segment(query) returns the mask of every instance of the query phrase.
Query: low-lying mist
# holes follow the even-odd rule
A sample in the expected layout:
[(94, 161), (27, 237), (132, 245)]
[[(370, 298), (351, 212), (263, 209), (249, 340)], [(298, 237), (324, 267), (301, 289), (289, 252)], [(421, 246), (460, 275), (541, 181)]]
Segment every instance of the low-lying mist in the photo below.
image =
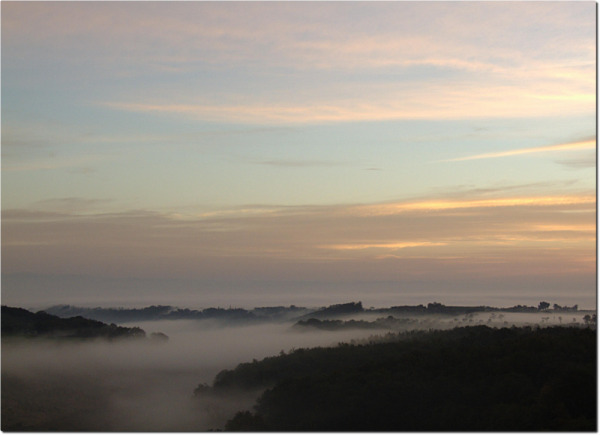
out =
[[(149, 335), (154, 332), (162, 332), (170, 336), (168, 341), (159, 343), (148, 340), (73, 342), (13, 339), (2, 341), (2, 429), (33, 431), (201, 431), (223, 428), (224, 423), (238, 411), (251, 408), (260, 391), (235, 397), (203, 399), (193, 398), (194, 389), (201, 383), (211, 384), (216, 374), (224, 369), (231, 369), (240, 363), (302, 348), (335, 345), (340, 342), (365, 339), (376, 334), (386, 334), (386, 330), (360, 329), (345, 329), (333, 331), (323, 331), (312, 328), (292, 328), (292, 323), (278, 323), (249, 326), (224, 326), (206, 321), (184, 320), (137, 322)], [(570, 314), (482, 313), (455, 316), (433, 315), (414, 316), (406, 329), (446, 329), (458, 326), (484, 324), (497, 327), (528, 324), (566, 324), (582, 321), (583, 312)], [(349, 317), (371, 321), (377, 316), (358, 315)]]
[(59, 343), (40, 340), (2, 341), (2, 421), (4, 430), (180, 431), (199, 431), (221, 427), (237, 410), (250, 408), (258, 394), (228, 398), (227, 402), (202, 403), (193, 397), (194, 388), (201, 383), (211, 383), (215, 375), (223, 369), (235, 367), (238, 363), (289, 351), (294, 348), (335, 345), (339, 342), (370, 335), (373, 331), (295, 332), (286, 324), (218, 328), (213, 324), (195, 321), (162, 321), (138, 323), (148, 334), (159, 331), (167, 334), (170, 339), (164, 343), (141, 341)]

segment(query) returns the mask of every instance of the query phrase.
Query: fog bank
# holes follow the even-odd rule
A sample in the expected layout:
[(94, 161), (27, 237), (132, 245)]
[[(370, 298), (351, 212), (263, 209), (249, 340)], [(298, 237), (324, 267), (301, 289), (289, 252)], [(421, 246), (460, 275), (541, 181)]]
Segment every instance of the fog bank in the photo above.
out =
[(275, 324), (255, 326), (218, 328), (213, 324), (195, 321), (162, 321), (138, 323), (148, 334), (160, 331), (171, 337), (167, 343), (159, 343), (127, 341), (112, 343), (98, 341), (86, 343), (54, 343), (42, 341), (2, 341), (2, 402), (3, 430), (22, 429), (26, 430), (129, 431), (197, 431), (221, 427), (238, 410), (251, 407), (259, 393), (209, 402), (193, 399), (193, 392), (198, 383), (211, 383), (215, 375), (223, 369), (235, 367), (238, 363), (290, 351), (295, 348), (332, 345), (358, 337), (368, 337), (373, 331), (316, 332), (295, 332), (289, 329), (289, 324)]

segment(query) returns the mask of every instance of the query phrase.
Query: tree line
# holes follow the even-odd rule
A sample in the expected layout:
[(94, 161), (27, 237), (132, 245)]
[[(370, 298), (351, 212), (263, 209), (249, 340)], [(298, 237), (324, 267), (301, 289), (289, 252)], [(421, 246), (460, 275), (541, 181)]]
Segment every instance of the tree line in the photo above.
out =
[(356, 345), (343, 344), (333, 348), (298, 349), (290, 353), (238, 365), (234, 370), (225, 370), (217, 375), (212, 386), (203, 385), (196, 389), (196, 395), (226, 395), (237, 390), (264, 389), (253, 409), (237, 413), (224, 428), (233, 431), (575, 431), (596, 431), (596, 329), (582, 327), (514, 328), (493, 329), (486, 326), (475, 326), (443, 331), (414, 331), (396, 334), (394, 341)]

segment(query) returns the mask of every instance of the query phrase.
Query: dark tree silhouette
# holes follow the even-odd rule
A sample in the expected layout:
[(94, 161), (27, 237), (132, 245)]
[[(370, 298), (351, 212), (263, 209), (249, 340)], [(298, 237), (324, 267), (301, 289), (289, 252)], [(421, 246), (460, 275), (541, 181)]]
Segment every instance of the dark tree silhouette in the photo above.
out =
[(341, 345), (336, 348), (299, 349), (288, 354), (239, 365), (236, 369), (220, 372), (211, 388), (199, 388), (198, 395), (249, 389), (265, 388), (253, 411), (237, 414), (226, 426), (226, 430), (282, 431), (594, 431), (596, 427), (596, 332), (593, 328), (568, 327), (492, 329), (483, 325), (443, 331), (402, 333), (395, 340), (361, 345)]

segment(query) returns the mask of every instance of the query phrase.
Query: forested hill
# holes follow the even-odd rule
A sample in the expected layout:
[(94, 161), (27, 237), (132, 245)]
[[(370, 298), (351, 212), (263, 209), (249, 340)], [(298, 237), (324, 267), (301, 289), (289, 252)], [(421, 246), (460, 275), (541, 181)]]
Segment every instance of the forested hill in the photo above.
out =
[(364, 308), (360, 301), (332, 305), (325, 307), (316, 308), (298, 307), (294, 305), (286, 306), (258, 307), (252, 309), (211, 307), (198, 310), (164, 305), (154, 305), (142, 308), (89, 308), (66, 305), (57, 305), (44, 309), (46, 313), (65, 318), (77, 316), (109, 323), (115, 323), (119, 324), (144, 321), (169, 320), (209, 320), (231, 325), (246, 325), (272, 322), (303, 321), (311, 319), (334, 319), (363, 314), (373, 314), (386, 316), (407, 315), (425, 315), (429, 314), (444, 315), (457, 315), (481, 312), (494, 312), (498, 311), (526, 313), (543, 312), (552, 312), (557, 313), (578, 311), (578, 306), (560, 306), (555, 303), (552, 309), (549, 302), (540, 302), (538, 307), (519, 305), (507, 308), (500, 308), (485, 306), (448, 306), (435, 302), (425, 305), (403, 306), (394, 306), (387, 308)]
[(342, 345), (332, 348), (300, 349), (288, 354), (239, 365), (235, 370), (225, 370), (218, 374), (212, 387), (201, 385), (196, 390), (196, 396), (228, 394), (236, 390), (265, 389), (252, 412), (239, 412), (226, 426), (227, 430), (283, 431), (596, 431), (596, 330), (589, 328), (564, 327), (492, 329), (483, 325), (442, 331), (401, 333), (390, 337), (392, 341), (359, 345)]
[(105, 323), (80, 317), (62, 318), (40, 311), (36, 313), (20, 308), (1, 306), (1, 332), (3, 338), (12, 337), (66, 338), (76, 339), (97, 338), (115, 339), (120, 338), (144, 338), (147, 334), (141, 329), (136, 327), (130, 328)]
[(104, 322), (125, 323), (145, 321), (170, 320), (204, 320), (220, 322), (240, 326), (259, 323), (285, 321), (297, 318), (314, 310), (292, 305), (288, 307), (281, 306), (269, 307), (259, 307), (249, 310), (238, 308), (207, 308), (200, 310), (181, 308), (165, 305), (155, 305), (143, 308), (87, 308), (68, 305), (55, 305), (44, 310), (49, 313), (63, 318), (68, 317), (79, 316)]

